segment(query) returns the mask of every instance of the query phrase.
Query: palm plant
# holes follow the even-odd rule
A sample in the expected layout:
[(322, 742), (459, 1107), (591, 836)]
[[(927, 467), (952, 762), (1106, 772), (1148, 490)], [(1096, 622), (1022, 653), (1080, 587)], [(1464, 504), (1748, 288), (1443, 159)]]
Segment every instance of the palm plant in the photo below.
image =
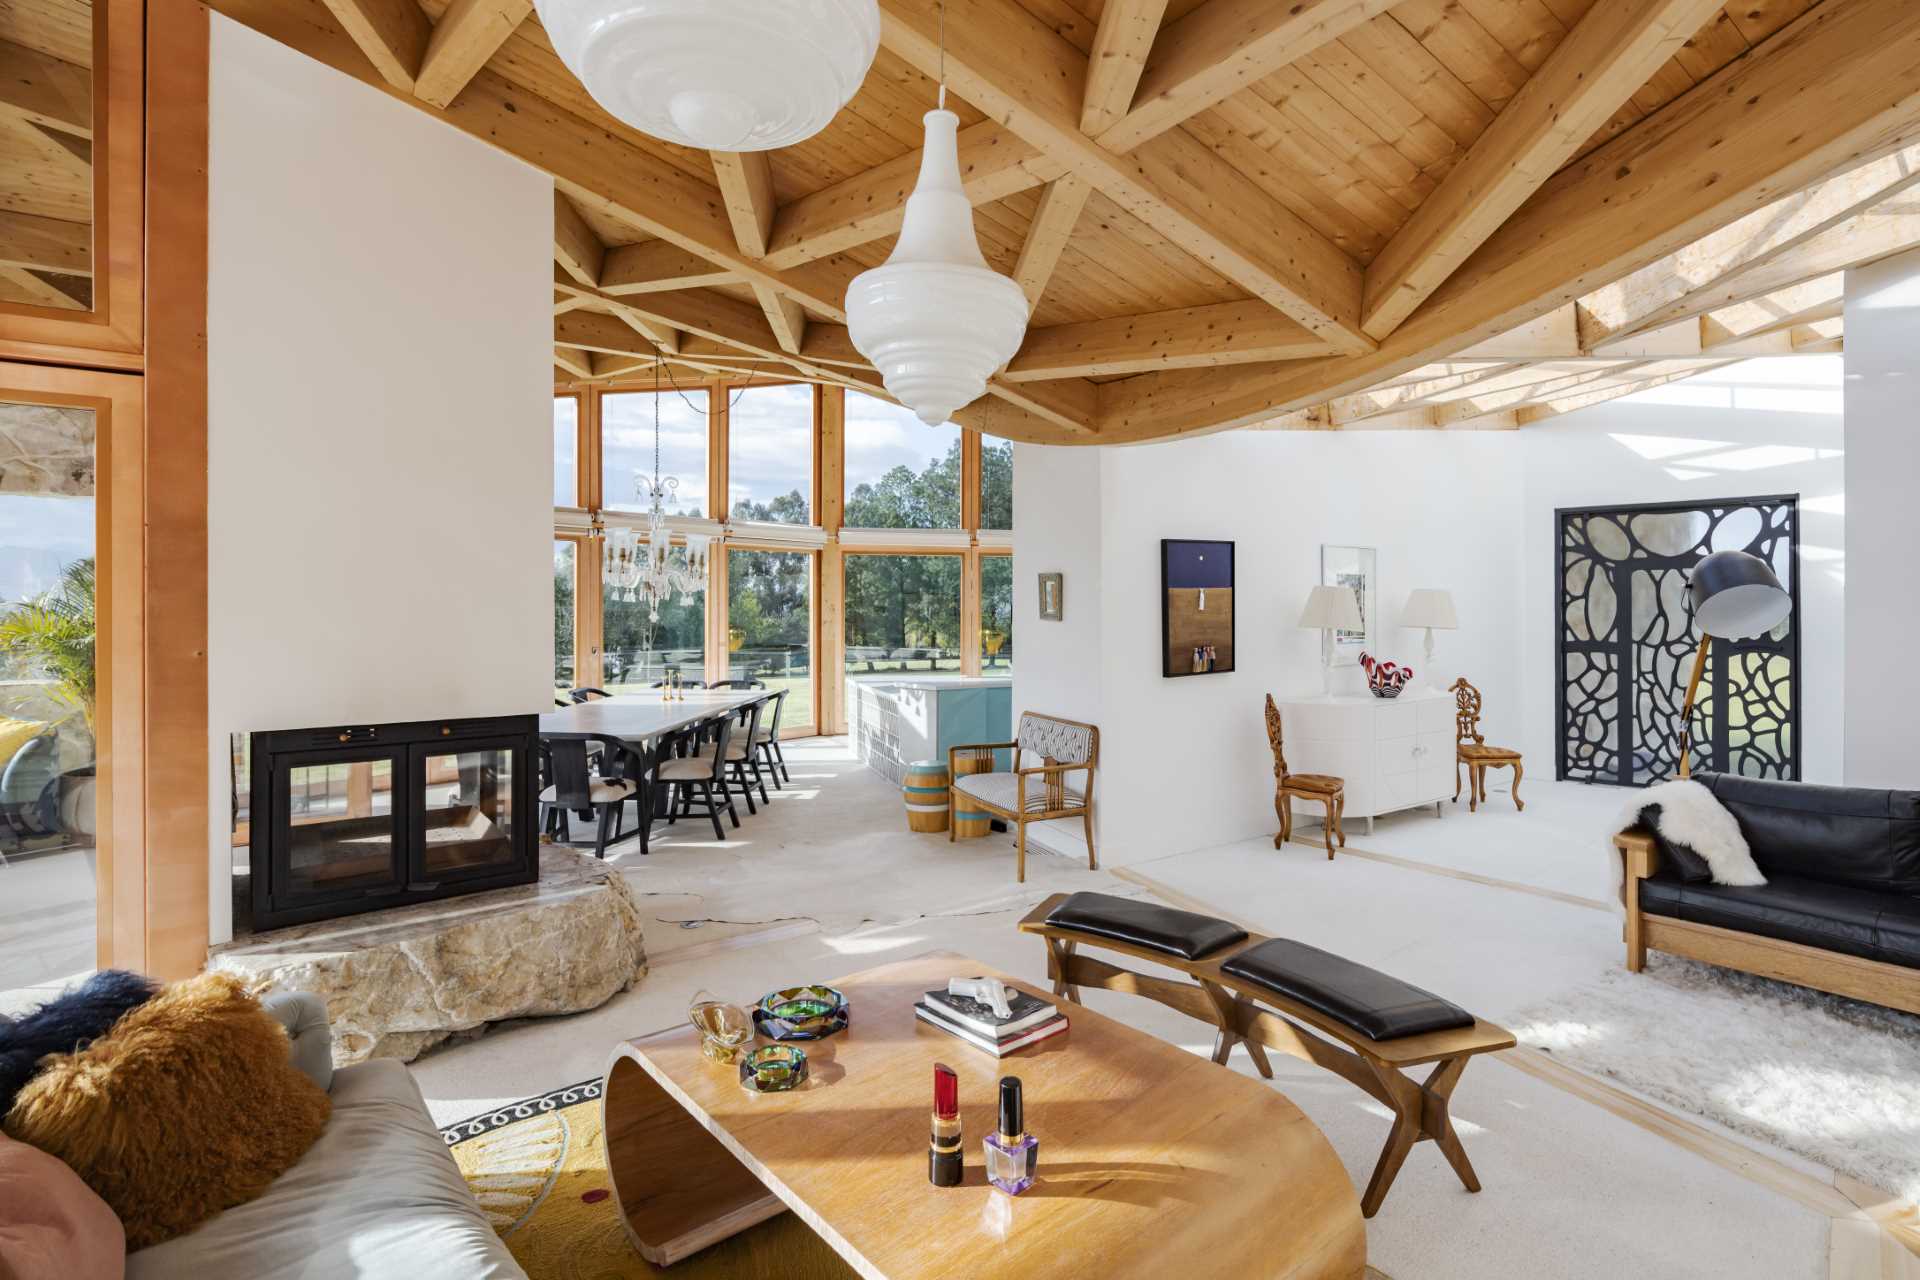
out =
[(57, 585), (37, 596), (14, 604), (0, 619), (0, 653), (24, 671), (35, 671), (48, 678), (50, 695), (82, 715), (89, 734), (94, 730), (95, 690), (96, 581), (94, 560), (90, 557), (73, 562), (64, 569)]

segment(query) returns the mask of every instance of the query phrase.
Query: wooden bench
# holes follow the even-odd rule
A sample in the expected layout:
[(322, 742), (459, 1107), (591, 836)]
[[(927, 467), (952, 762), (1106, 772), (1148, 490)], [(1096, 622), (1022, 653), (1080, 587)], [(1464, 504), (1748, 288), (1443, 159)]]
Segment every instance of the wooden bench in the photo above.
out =
[[(1266, 1049), (1287, 1053), (1337, 1073), (1390, 1109), (1396, 1118), (1361, 1202), (1365, 1217), (1376, 1214), (1411, 1148), (1420, 1141), (1433, 1140), (1470, 1193), (1481, 1186), (1449, 1117), (1449, 1100), (1472, 1056), (1512, 1048), (1516, 1040), (1507, 1030), (1458, 1010), (1467, 1024), (1376, 1039), (1351, 1019), (1287, 994), (1267, 983), (1223, 969), (1252, 952), (1320, 956), (1376, 990), (1408, 990), (1450, 1011), (1454, 1007), (1378, 972), (1289, 941), (1252, 933), (1211, 917), (1102, 894), (1052, 894), (1023, 919), (1018, 928), (1044, 939), (1054, 993), (1078, 1004), (1082, 986), (1141, 995), (1214, 1026), (1217, 1035), (1212, 1060), (1224, 1065), (1236, 1045), (1244, 1045), (1261, 1077), (1273, 1078)], [(1194, 980), (1190, 983), (1134, 971), (1082, 953), (1082, 948), (1097, 948), (1179, 971)], [(1091, 931), (1087, 918), (1106, 911), (1123, 924), (1104, 933)], [(1070, 902), (1081, 923), (1071, 927), (1051, 921)], [(1437, 1064), (1422, 1082), (1404, 1073), (1425, 1064)], [(1161, 925), (1168, 933), (1143, 943), (1115, 935), (1148, 936)]]

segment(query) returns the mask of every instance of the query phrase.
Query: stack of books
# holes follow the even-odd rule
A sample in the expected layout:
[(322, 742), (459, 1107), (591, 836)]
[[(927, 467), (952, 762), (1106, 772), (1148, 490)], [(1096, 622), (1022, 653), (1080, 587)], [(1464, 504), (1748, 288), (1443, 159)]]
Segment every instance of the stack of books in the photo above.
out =
[(998, 1058), (1066, 1031), (1069, 1021), (1054, 1005), (1010, 986), (1007, 990), (1010, 1014), (1002, 1019), (989, 1005), (974, 999), (940, 990), (927, 991), (914, 1009), (917, 1018)]

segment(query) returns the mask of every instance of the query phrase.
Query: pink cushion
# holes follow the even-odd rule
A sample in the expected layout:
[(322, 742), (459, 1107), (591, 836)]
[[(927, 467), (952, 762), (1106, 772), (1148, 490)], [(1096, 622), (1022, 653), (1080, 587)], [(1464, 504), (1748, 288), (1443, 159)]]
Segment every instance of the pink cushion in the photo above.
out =
[(0, 1135), (0, 1280), (121, 1280), (125, 1270), (125, 1243), (122, 1225), (111, 1209), (64, 1162), (36, 1148)]

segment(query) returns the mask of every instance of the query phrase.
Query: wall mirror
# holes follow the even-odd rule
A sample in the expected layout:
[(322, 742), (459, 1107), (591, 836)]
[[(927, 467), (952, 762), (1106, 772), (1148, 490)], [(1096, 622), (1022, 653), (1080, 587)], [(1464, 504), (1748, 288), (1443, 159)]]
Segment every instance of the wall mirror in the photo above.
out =
[(0, 95), (0, 302), (68, 312), (94, 311), (95, 131), (94, 106), (95, 22), (91, 0), (21, 0), (0, 6), (0, 54), (10, 68)]
[(1363, 627), (1358, 631), (1328, 630), (1323, 641), (1325, 662), (1334, 666), (1357, 665), (1361, 654), (1373, 643), (1377, 628), (1377, 594), (1376, 551), (1370, 547), (1322, 544), (1320, 585), (1340, 586), (1354, 591)]

